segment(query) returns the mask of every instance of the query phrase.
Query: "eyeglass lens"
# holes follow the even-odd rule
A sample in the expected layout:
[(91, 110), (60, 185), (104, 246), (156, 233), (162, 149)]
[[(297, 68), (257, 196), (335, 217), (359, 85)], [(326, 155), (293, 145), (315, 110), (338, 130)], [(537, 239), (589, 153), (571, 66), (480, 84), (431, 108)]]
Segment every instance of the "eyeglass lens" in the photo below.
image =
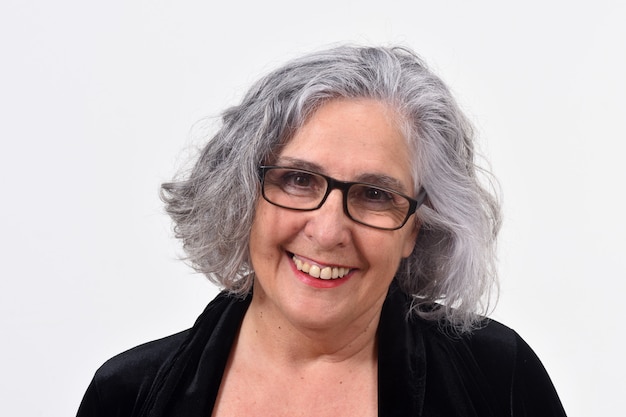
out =
[(316, 173), (295, 169), (272, 167), (268, 167), (264, 169), (263, 194), (264, 198), (273, 204), (286, 208), (301, 210), (314, 210), (320, 208), (329, 193), (329, 180), (336, 183), (333, 188), (341, 188), (344, 194), (344, 206), (349, 217), (356, 221), (376, 228), (393, 229), (402, 226), (406, 220), (412, 203), (404, 196), (393, 191), (367, 184), (338, 182)]

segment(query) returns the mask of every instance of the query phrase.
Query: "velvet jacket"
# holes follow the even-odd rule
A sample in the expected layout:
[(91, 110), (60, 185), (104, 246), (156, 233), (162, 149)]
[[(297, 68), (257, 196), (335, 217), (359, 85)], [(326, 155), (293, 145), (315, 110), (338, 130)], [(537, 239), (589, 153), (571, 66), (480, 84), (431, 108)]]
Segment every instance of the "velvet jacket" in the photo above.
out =
[[(453, 336), (438, 324), (407, 315), (410, 299), (393, 284), (383, 307), (378, 331), (379, 387), (379, 417), (417, 416), (430, 417), (532, 417), (565, 416), (561, 403), (543, 366), (528, 345), (512, 330), (494, 321), (488, 321), (479, 329), (468, 335)], [(251, 297), (243, 300), (221, 293), (210, 303), (191, 329), (162, 339), (138, 346), (107, 361), (96, 373), (86, 392), (78, 412), (78, 417), (210, 417), (230, 351)]]

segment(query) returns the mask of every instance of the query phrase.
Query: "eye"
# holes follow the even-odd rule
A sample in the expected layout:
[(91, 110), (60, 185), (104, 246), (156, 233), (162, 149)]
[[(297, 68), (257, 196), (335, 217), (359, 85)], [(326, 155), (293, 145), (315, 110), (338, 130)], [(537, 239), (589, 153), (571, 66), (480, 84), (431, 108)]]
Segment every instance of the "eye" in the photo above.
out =
[(326, 182), (324, 178), (317, 174), (305, 171), (286, 169), (277, 169), (272, 171), (275, 176), (274, 184), (285, 193), (292, 196), (311, 197), (316, 197), (320, 194), (324, 193), (326, 189)]
[(363, 189), (362, 193), (362, 197), (367, 200), (374, 202), (385, 202), (393, 200), (393, 196), (389, 192), (376, 188), (371, 187)]
[(351, 187), (349, 199), (352, 207), (374, 211), (382, 211), (391, 209), (394, 205), (395, 199), (393, 192), (371, 186), (364, 184), (359, 184)]
[(315, 184), (314, 176), (308, 173), (295, 171), (287, 171), (282, 177), (282, 182), (284, 186), (290, 187), (305, 188), (311, 187)]

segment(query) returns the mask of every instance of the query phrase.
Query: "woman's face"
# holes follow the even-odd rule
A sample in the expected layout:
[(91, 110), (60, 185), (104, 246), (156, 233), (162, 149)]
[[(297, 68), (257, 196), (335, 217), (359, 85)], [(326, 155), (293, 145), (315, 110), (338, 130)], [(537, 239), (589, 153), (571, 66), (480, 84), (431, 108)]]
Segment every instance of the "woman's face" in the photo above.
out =
[[(341, 190), (333, 190), (321, 208), (314, 211), (295, 211), (277, 207), (260, 198), (258, 202), (250, 237), (251, 258), (256, 277), (254, 288), (254, 298), (272, 312), (281, 316), (294, 325), (312, 329), (320, 329), (371, 321), (379, 312), (401, 258), (409, 256), (414, 246), (417, 230), (413, 215), (402, 229), (392, 231), (375, 229), (350, 220), (343, 211)], [(392, 178), (406, 195), (414, 196), (414, 186), (410, 171), (410, 153), (403, 136), (399, 130), (395, 113), (379, 101), (362, 99), (358, 100), (338, 99), (325, 104), (311, 116), (279, 154), (276, 165), (313, 170), (343, 181), (374, 181)], [(348, 271), (344, 277), (335, 279), (321, 279), (314, 276), (328, 267), (340, 275)]]

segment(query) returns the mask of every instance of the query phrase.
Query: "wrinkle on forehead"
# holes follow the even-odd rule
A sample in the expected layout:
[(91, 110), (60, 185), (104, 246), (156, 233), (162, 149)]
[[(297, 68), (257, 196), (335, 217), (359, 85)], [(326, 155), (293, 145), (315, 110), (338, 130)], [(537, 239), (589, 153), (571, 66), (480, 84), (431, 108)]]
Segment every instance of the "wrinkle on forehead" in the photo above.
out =
[[(398, 179), (385, 173), (375, 172), (366, 172), (358, 174), (355, 178), (346, 179), (347, 181), (360, 182), (374, 185), (403, 193), (407, 192), (406, 186)], [(291, 157), (279, 157), (276, 165), (292, 168), (301, 169), (318, 173), (328, 175), (323, 166), (317, 163)]]

